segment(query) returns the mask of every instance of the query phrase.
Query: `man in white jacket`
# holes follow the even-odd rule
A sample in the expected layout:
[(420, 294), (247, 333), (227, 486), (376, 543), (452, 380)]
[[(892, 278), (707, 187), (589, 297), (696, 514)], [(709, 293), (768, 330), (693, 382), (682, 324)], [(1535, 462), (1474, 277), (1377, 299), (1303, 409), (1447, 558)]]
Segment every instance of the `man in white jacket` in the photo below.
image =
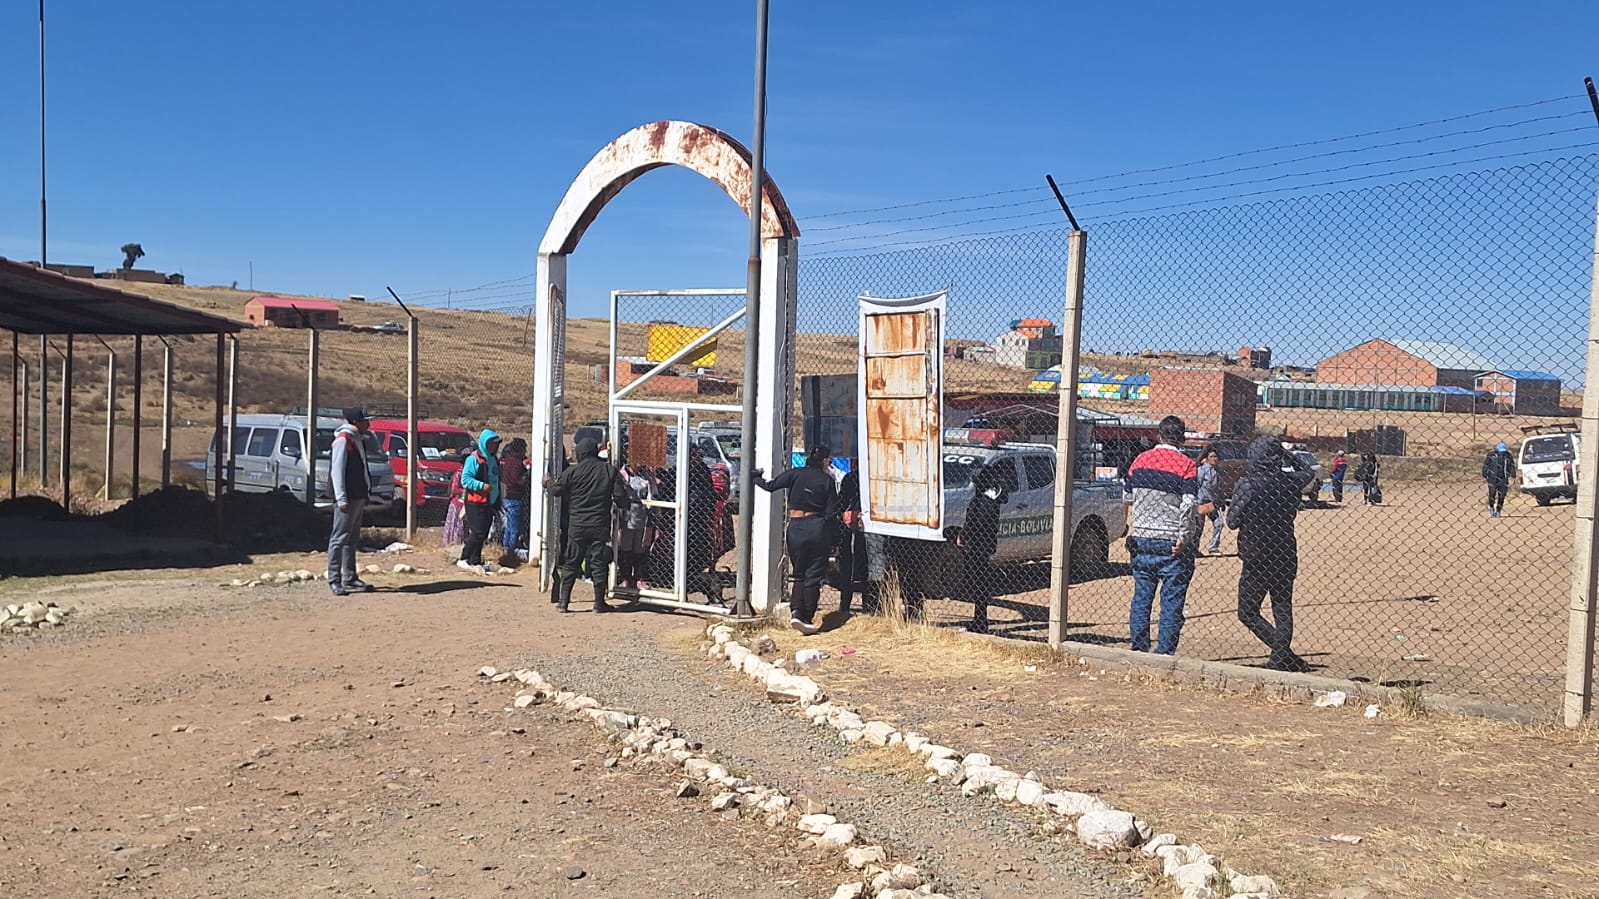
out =
[(335, 505), (329, 540), (327, 577), (330, 590), (334, 596), (344, 596), (351, 592), (372, 592), (373, 586), (361, 580), (356, 565), (357, 544), (365, 506), (371, 494), (371, 483), (362, 437), (371, 428), (366, 414), (362, 408), (344, 409), (345, 423), (334, 431), (330, 457), (330, 480)]

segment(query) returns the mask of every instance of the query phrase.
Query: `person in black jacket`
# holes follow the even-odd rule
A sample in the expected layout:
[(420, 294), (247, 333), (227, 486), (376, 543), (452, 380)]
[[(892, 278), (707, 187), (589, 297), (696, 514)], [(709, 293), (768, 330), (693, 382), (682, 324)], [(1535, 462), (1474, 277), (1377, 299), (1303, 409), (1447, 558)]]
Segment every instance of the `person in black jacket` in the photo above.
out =
[(862, 588), (862, 610), (871, 611), (876, 605), (868, 575), (869, 563), (863, 521), (858, 460), (850, 459), (850, 469), (839, 484), (839, 500), (842, 511), (842, 521), (839, 533), (839, 583), (841, 612), (848, 613), (857, 587)]
[(786, 470), (770, 481), (764, 479), (764, 472), (758, 469), (752, 471), (755, 485), (766, 491), (788, 490), (788, 523), (785, 540), (793, 576), (790, 602), (791, 612), (790, 627), (807, 635), (818, 633), (820, 626), (813, 623), (825, 578), (829, 551), (836, 541), (836, 520), (841, 512), (836, 483), (827, 469), (831, 451), (825, 446), (813, 446), (807, 451), (805, 468)]
[(1363, 498), (1362, 505), (1374, 505), (1379, 504), (1381, 499), (1380, 476), (1380, 467), (1378, 459), (1375, 453), (1368, 452), (1362, 454), (1361, 459), (1355, 470), (1355, 478), (1362, 486)]
[[(1259, 437), (1248, 447), (1250, 469), (1235, 485), (1227, 515), (1227, 527), (1238, 530), (1238, 554), (1243, 563), (1238, 586), (1238, 619), (1270, 649), (1269, 667), (1286, 671), (1308, 671), (1310, 666), (1291, 649), (1293, 634), (1293, 590), (1298, 564), (1295, 522), (1305, 481), (1297, 471), (1283, 471), (1288, 464), (1280, 441), (1272, 437)], [(1268, 623), (1260, 613), (1267, 594), (1271, 598), (1273, 622)]]
[(997, 548), (997, 535), (1001, 507), (1007, 498), (1003, 486), (989, 469), (979, 470), (972, 480), (973, 496), (968, 507), (965, 520), (956, 540), (961, 555), (960, 598), (973, 603), (973, 616), (968, 629), (980, 633), (988, 631), (988, 606), (991, 599), (994, 574), (989, 562)]
[(614, 558), (610, 543), (614, 508), (626, 502), (626, 490), (612, 465), (599, 457), (599, 446), (595, 441), (586, 439), (576, 444), (577, 463), (552, 480), (546, 476), (544, 482), (550, 494), (566, 499), (568, 522), (565, 532), (565, 543), (557, 571), (556, 598), (559, 610), (567, 613), (572, 589), (580, 576), (586, 576), (594, 586), (594, 612), (610, 612), (606, 599), (609, 565)]
[(1503, 507), (1511, 480), (1515, 473), (1515, 462), (1505, 443), (1499, 442), (1494, 451), (1487, 454), (1482, 465), (1481, 474), (1487, 484), (1488, 494), (1488, 506), (1490, 517), (1497, 518), (1501, 517)]

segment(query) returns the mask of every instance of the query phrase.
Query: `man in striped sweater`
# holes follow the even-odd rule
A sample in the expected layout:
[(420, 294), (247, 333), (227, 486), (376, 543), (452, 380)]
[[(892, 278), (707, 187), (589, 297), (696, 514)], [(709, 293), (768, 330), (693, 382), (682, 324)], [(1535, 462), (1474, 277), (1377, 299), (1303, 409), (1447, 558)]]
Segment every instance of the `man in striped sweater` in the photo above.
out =
[(1156, 653), (1171, 655), (1176, 651), (1184, 619), (1183, 606), (1194, 571), (1200, 518), (1196, 515), (1198, 482), (1196, 463), (1179, 449), (1186, 435), (1186, 424), (1176, 416), (1165, 416), (1158, 425), (1160, 444), (1138, 456), (1128, 470), (1124, 495), (1128, 518), (1127, 548), (1130, 554), (1134, 587), (1129, 620), (1131, 649), (1144, 652), (1150, 651), (1150, 618), (1158, 587), (1161, 597)]

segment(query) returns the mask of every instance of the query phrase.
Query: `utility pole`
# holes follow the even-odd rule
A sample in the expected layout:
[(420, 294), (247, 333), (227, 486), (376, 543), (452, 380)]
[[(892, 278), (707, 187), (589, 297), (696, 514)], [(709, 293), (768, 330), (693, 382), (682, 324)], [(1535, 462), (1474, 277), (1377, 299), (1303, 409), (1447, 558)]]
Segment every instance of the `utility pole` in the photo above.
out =
[(754, 479), (759, 349), (758, 345), (761, 298), (762, 193), (763, 189), (766, 97), (766, 83), (769, 0), (757, 0), (754, 117), (751, 156), (751, 197), (749, 205), (750, 224), (744, 323), (745, 359), (739, 476), (739, 516), (737, 540), (737, 568), (734, 615), (741, 618), (754, 617), (754, 610), (750, 595), (753, 548), (755, 497)]

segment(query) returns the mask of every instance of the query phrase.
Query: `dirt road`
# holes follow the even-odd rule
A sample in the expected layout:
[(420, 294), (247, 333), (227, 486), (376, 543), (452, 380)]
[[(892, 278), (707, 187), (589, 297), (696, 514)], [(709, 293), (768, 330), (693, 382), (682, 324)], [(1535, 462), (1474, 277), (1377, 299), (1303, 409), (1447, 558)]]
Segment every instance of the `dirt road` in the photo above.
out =
[(141, 580), (73, 579), (8, 587), (79, 609), (66, 627), (36, 636), (0, 638), (0, 809), (0, 894), (8, 896), (285, 896), (306, 894), (440, 896), (828, 896), (849, 877), (839, 861), (747, 818), (729, 821), (673, 798), (673, 780), (660, 768), (602, 767), (605, 751), (589, 731), (550, 711), (507, 712), (511, 691), (475, 677), (479, 665), (535, 665), (564, 683), (653, 715), (670, 716), (765, 783), (816, 797), (962, 896), (1137, 896), (1128, 871), (1082, 855), (1069, 845), (1041, 845), (1026, 823), (1005, 812), (927, 795), (921, 784), (894, 773), (849, 770), (842, 745), (742, 693), (724, 690), (714, 671), (697, 674), (661, 644), (692, 639), (698, 620), (651, 614), (557, 616), (531, 588), (511, 580), (409, 579), (379, 593), (335, 601), (317, 584), (245, 590), (216, 588), (243, 570), (219, 570)]

